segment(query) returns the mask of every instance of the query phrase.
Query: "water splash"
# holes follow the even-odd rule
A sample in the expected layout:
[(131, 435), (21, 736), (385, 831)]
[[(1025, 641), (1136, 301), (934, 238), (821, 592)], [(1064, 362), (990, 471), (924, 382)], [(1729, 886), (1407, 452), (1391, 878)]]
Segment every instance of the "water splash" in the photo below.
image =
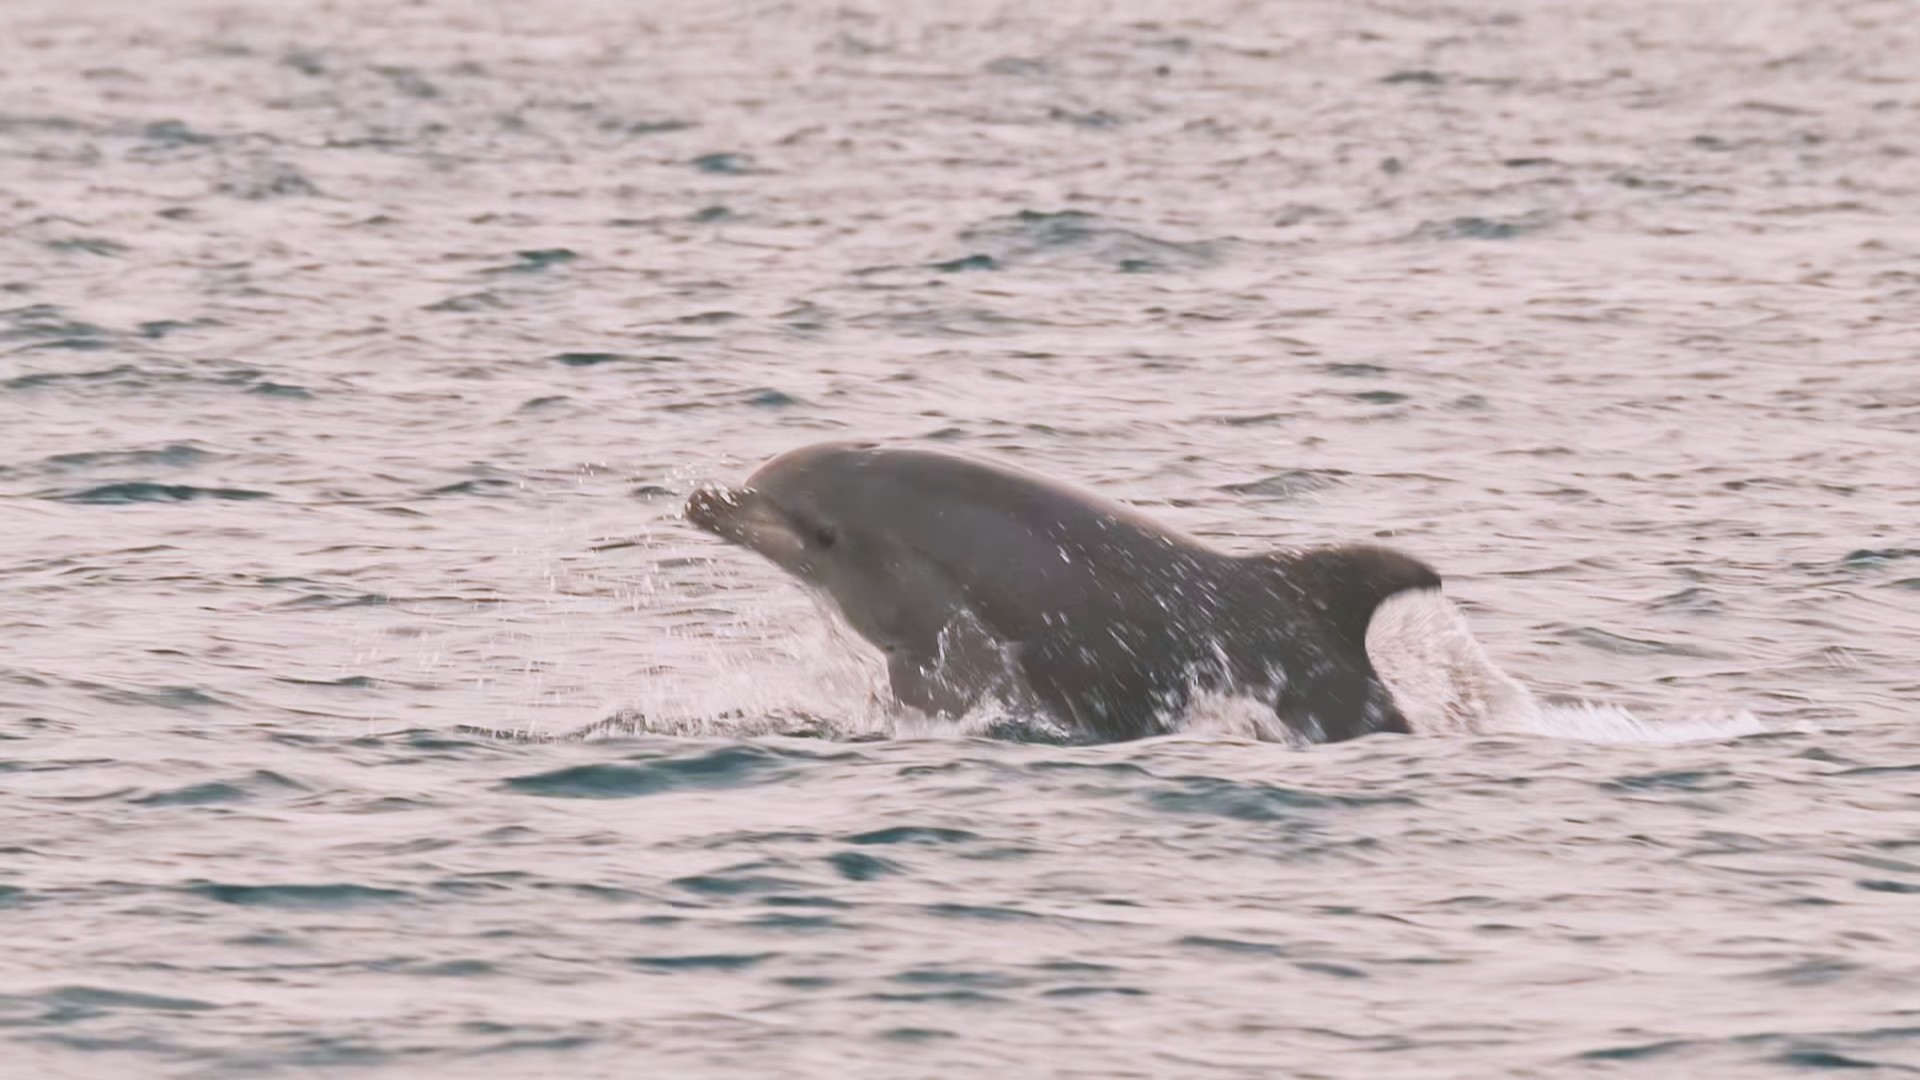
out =
[(1367, 633), (1367, 652), (1384, 682), (1388, 685), (1413, 731), (1420, 734), (1530, 734), (1589, 741), (1669, 743), (1724, 739), (1766, 732), (1771, 729), (1746, 710), (1653, 720), (1616, 705), (1595, 702), (1543, 703), (1526, 687), (1493, 663), (1469, 629), (1459, 608), (1439, 590), (1407, 591), (1386, 599), (1376, 611)]

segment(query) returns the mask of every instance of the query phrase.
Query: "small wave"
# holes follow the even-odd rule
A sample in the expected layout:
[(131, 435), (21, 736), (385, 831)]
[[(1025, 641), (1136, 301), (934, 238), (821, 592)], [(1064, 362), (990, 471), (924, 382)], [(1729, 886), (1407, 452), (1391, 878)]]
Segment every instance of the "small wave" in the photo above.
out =
[(103, 485), (75, 492), (51, 496), (65, 502), (95, 505), (121, 505), (137, 503), (175, 503), (206, 499), (224, 501), (253, 501), (273, 498), (270, 492), (230, 488), (206, 488), (189, 485), (136, 481)]
[(590, 763), (505, 780), (505, 788), (519, 793), (555, 798), (629, 798), (688, 788), (712, 789), (738, 787), (767, 782), (786, 773), (779, 767), (784, 757), (759, 748), (735, 746), (692, 757), (645, 760), (630, 764)]
[(187, 884), (187, 891), (221, 903), (243, 906), (313, 909), (336, 909), (407, 901), (413, 898), (407, 891), (349, 883), (248, 885), (206, 881), (198, 881)]
[(934, 265), (940, 271), (992, 270), (1021, 265), (1114, 270), (1125, 273), (1197, 270), (1218, 264), (1229, 244), (1216, 240), (1168, 240), (1132, 229), (1089, 212), (1074, 210), (1048, 212), (1029, 209), (984, 221), (960, 232), (958, 239), (972, 249), (968, 255)]

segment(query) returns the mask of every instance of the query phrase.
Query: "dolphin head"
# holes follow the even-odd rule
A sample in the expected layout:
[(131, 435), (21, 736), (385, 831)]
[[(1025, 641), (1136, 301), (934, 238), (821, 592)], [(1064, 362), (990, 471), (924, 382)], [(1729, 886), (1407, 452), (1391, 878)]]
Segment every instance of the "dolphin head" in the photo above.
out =
[(871, 539), (860, 530), (848, 530), (844, 505), (849, 496), (837, 465), (865, 444), (829, 444), (782, 455), (762, 466), (738, 488), (704, 486), (691, 494), (685, 509), (688, 522), (724, 540), (753, 550), (808, 584), (831, 588), (834, 566), (850, 561), (840, 549), (843, 541), (856, 547)]
[(690, 495), (685, 512), (689, 523), (726, 541), (757, 552), (807, 586), (830, 597), (857, 632), (889, 651), (903, 640), (937, 633), (959, 604), (954, 587), (915, 546), (909, 531), (886, 508), (898, 501), (899, 492), (875, 470), (864, 468), (871, 443), (828, 443), (805, 447), (770, 460), (738, 487), (702, 487)]

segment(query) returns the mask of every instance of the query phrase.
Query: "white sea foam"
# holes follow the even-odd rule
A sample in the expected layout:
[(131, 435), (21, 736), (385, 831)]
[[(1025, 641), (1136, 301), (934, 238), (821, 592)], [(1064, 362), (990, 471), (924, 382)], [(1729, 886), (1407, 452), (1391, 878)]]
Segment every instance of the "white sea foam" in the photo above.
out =
[(1644, 717), (1620, 706), (1597, 702), (1543, 703), (1527, 688), (1492, 662), (1470, 631), (1459, 608), (1439, 590), (1402, 591), (1379, 605), (1366, 634), (1368, 654), (1416, 734), (1529, 734), (1588, 741), (1665, 743), (1725, 739), (1771, 730), (1755, 716), (1745, 711), (1655, 719)]

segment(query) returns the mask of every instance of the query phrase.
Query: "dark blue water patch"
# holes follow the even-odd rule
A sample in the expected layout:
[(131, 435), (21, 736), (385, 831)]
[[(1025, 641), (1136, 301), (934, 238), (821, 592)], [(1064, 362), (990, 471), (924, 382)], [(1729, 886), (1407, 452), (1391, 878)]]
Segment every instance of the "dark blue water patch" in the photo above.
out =
[(1408, 69), (1391, 73), (1380, 80), (1383, 84), (1394, 85), (1438, 86), (1446, 84), (1447, 79), (1443, 74), (1427, 69)]
[(1920, 764), (1862, 766), (1845, 769), (1833, 774), (1837, 776), (1874, 776), (1890, 774), (1920, 772)]
[(854, 928), (830, 915), (803, 915), (774, 912), (747, 920), (744, 925), (754, 928), (777, 931), (809, 932), (826, 931), (846, 931)]
[(551, 359), (555, 362), (570, 367), (591, 367), (636, 359), (628, 354), (601, 352), (567, 352), (554, 355)]
[(416, 68), (394, 65), (396, 66), (376, 66), (373, 70), (388, 79), (395, 90), (406, 97), (422, 100), (429, 100), (440, 96), (440, 90), (435, 84)]
[(991, 271), (1000, 269), (1000, 263), (990, 255), (982, 254), (975, 254), (929, 265), (931, 269), (945, 273), (954, 273), (974, 271)]
[(289, 948), (304, 947), (305, 943), (301, 938), (276, 930), (266, 930), (244, 934), (223, 939), (224, 943), (250, 948)]
[(1145, 800), (1157, 809), (1180, 813), (1208, 814), (1249, 822), (1302, 822), (1307, 818), (1303, 811), (1417, 805), (1415, 799), (1402, 795), (1360, 796), (1322, 794), (1274, 785), (1238, 782), (1215, 778), (1198, 777), (1179, 780), (1179, 786), (1148, 793)]
[(779, 390), (768, 388), (750, 392), (744, 399), (745, 404), (760, 408), (788, 408), (802, 403), (798, 398)]
[(1701, 770), (1679, 770), (1617, 777), (1599, 784), (1602, 789), (1624, 792), (1658, 792), (1662, 791), (1693, 792), (1723, 791), (1751, 786), (1745, 781), (1734, 779), (1725, 769), (1705, 769)]
[(212, 781), (144, 795), (131, 801), (138, 805), (153, 806), (200, 806), (244, 802), (266, 792), (306, 792), (306, 786), (272, 771), (258, 770), (245, 780), (236, 782)]
[(712, 223), (737, 219), (739, 215), (727, 206), (717, 204), (703, 207), (688, 216), (689, 221), (697, 223)]
[(924, 844), (944, 844), (974, 842), (980, 839), (979, 835), (963, 830), (939, 827), (917, 826), (896, 826), (889, 828), (862, 833), (847, 837), (847, 842), (858, 845)]
[(1349, 362), (1351, 363), (1332, 363), (1321, 366), (1319, 370), (1326, 374), (1346, 378), (1377, 378), (1391, 373), (1391, 369), (1378, 365), (1367, 363)]
[(1350, 395), (1353, 399), (1364, 403), (1385, 405), (1401, 403), (1409, 399), (1409, 395), (1402, 392), (1386, 390), (1372, 390), (1354, 393)]
[(1320, 974), (1343, 979), (1365, 979), (1371, 976), (1365, 971), (1345, 965), (1316, 961), (1301, 961), (1294, 964), (1297, 969), (1314, 974)]
[(126, 245), (108, 239), (88, 237), (78, 237), (49, 241), (45, 244), (49, 249), (61, 254), (85, 254), (103, 257), (117, 257), (125, 254), (129, 250)]
[[(72, 118), (53, 115), (43, 115), (5, 114), (0, 116), (0, 135), (10, 135), (29, 132), (76, 133), (90, 130), (89, 126)], [(24, 283), (8, 283), (0, 288), (24, 292), (29, 287)]]
[(721, 175), (749, 175), (760, 171), (750, 156), (739, 153), (724, 152), (704, 154), (691, 160), (690, 165), (700, 172)]
[(1012, 989), (1028, 985), (1027, 979), (1001, 973), (933, 968), (916, 968), (889, 976), (889, 981), (908, 985), (969, 987), (983, 989)]
[[(409, 963), (392, 968), (398, 973), (429, 978), (470, 978), (498, 974), (500, 970), (492, 963), (471, 959), (460, 959), (421, 964)], [(376, 965), (375, 970), (383, 970)]]
[(1578, 1059), (1597, 1061), (1636, 1061), (1665, 1055), (1692, 1045), (1686, 1040), (1669, 1040), (1653, 1043), (1597, 1049), (1579, 1054)]
[(257, 160), (240, 169), (240, 174), (223, 179), (214, 186), (218, 193), (247, 201), (264, 201), (281, 198), (309, 197), (320, 195), (318, 187), (294, 166), (286, 163), (267, 160)]
[(387, 594), (336, 595), (320, 593), (309, 593), (283, 601), (276, 606), (284, 608), (310, 608), (339, 609), (359, 607), (386, 606), (394, 603), (394, 598)]
[(1856, 882), (1857, 887), (1870, 891), (1902, 895), (1913, 895), (1920, 896), (1920, 883), (1913, 883), (1882, 879), (1864, 879)]
[(840, 852), (828, 857), (826, 861), (843, 877), (849, 880), (862, 882), (903, 872), (904, 868), (892, 861), (858, 852)]
[(489, 1056), (520, 1053), (565, 1053), (585, 1048), (602, 1041), (599, 1037), (588, 1035), (561, 1035), (543, 1038), (526, 1038), (506, 1040), (468, 1051), (473, 1056)]
[(1713, 654), (1695, 646), (1649, 638), (1635, 638), (1587, 626), (1569, 626), (1565, 624), (1551, 624), (1548, 630), (1562, 639), (1615, 655), (1626, 656), (1668, 655), (1685, 657), (1708, 658)]
[(721, 310), (713, 310), (680, 316), (673, 320), (677, 323), (687, 325), (724, 325), (746, 317), (736, 312)]
[[(400, 1055), (361, 1037), (318, 1034), (303, 1026), (297, 1028), (268, 1031), (250, 1038), (248, 1054), (237, 1062), (247, 1066), (250, 1074), (289, 1072), (307, 1075), (331, 1075), (342, 1069), (367, 1068), (387, 1064)], [(231, 1075), (240, 1071), (231, 1063), (221, 1071)]]
[(670, 118), (634, 121), (626, 121), (610, 118), (599, 123), (601, 130), (617, 132), (631, 136), (639, 137), (690, 130), (700, 126), (697, 122), (676, 118)]
[(1713, 614), (1723, 611), (1726, 605), (1713, 591), (1705, 587), (1692, 586), (1656, 598), (1649, 603), (1651, 610), (1684, 612), (1694, 614)]
[(425, 306), (423, 310), (439, 313), (475, 313), (505, 309), (509, 306), (506, 301), (494, 293), (482, 290), (477, 292), (458, 295)]
[(259, 381), (248, 387), (247, 393), (261, 396), (292, 400), (310, 400), (316, 395), (310, 390), (303, 386), (266, 381)]
[(1140, 988), (1128, 986), (1110, 986), (1074, 985), (1049, 989), (1042, 992), (1040, 996), (1044, 998), (1063, 999), (1073, 999), (1102, 996), (1137, 997), (1149, 996), (1149, 991)]
[(309, 77), (320, 77), (329, 73), (329, 67), (325, 57), (321, 53), (311, 49), (295, 48), (284, 53), (280, 60), (281, 64)]
[(1076, 127), (1098, 130), (1120, 127), (1124, 122), (1123, 118), (1116, 114), (1102, 109), (1082, 110), (1067, 109), (1055, 106), (1048, 109), (1048, 118), (1053, 121), (1067, 124)]
[(1429, 221), (1417, 227), (1406, 239), (1417, 241), (1478, 240), (1509, 240), (1545, 229), (1552, 221), (1547, 215), (1536, 213), (1508, 218), (1494, 218), (1475, 216), (1463, 216), (1444, 221)]
[(1813, 986), (1826, 985), (1847, 979), (1863, 970), (1863, 965), (1827, 957), (1820, 957), (1757, 973), (1754, 977), (1793, 986)]
[(358, 747), (402, 747), (406, 749), (457, 758), (470, 756), (476, 753), (488, 753), (508, 757), (515, 756), (511, 750), (497, 739), (486, 737), (460, 737), (438, 728), (413, 728), (398, 732), (359, 736), (349, 740), (348, 745)]
[(1001, 922), (1039, 920), (1040, 916), (1023, 910), (1001, 906), (977, 905), (944, 902), (924, 906), (923, 910), (930, 915), (942, 918)]
[(1142, 766), (1129, 762), (1037, 761), (1026, 766), (1028, 771), (1039, 773), (1076, 773), (1085, 772), (1120, 778), (1145, 777), (1154, 778), (1155, 774)]
[(498, 874), (472, 874), (443, 879), (433, 883), (431, 887), (437, 893), (470, 898), (477, 897), (495, 896), (513, 891), (516, 887), (524, 882), (529, 875), (522, 873), (509, 872)]
[[(177, 1059), (187, 1054), (180, 1045), (155, 1037), (143, 1036), (118, 1037), (112, 1036), (94, 1036), (71, 1031), (55, 1031), (28, 1037), (32, 1042), (54, 1046), (89, 1054), (138, 1054), (161, 1059)], [(50, 1019), (46, 1023), (60, 1023), (65, 1019)]]
[(347, 883), (311, 884), (246, 885), (205, 881), (189, 882), (184, 891), (218, 902), (240, 906), (316, 910), (330, 910), (408, 902), (415, 898), (406, 891)]
[(1916, 557), (1920, 557), (1920, 549), (1906, 548), (1886, 548), (1884, 549), (1860, 549), (1849, 552), (1843, 559), (1843, 564), (1850, 569), (1868, 569), (1877, 568), (1893, 561)]
[(170, 147), (194, 146), (199, 147), (212, 145), (219, 141), (217, 137), (197, 131), (184, 121), (176, 119), (149, 122), (142, 130), (142, 136), (147, 142)]
[(790, 891), (802, 887), (799, 882), (764, 875), (719, 873), (706, 875), (695, 875), (673, 879), (670, 884), (678, 888), (701, 895), (720, 897), (740, 896)]
[(61, 308), (48, 304), (36, 304), (0, 311), (0, 341), (28, 341), (104, 339), (111, 336), (109, 331), (97, 325), (69, 318)]
[(290, 685), (358, 689), (373, 689), (381, 685), (381, 681), (373, 677), (362, 675), (345, 676), (333, 679), (313, 679), (282, 675), (273, 677), (273, 681)]
[[(108, 338), (77, 337), (44, 340), (18, 348), (18, 352), (41, 352), (60, 351), (79, 352), (100, 351), (114, 348), (116, 343)], [(58, 377), (50, 377), (41, 372), (32, 375), (17, 377), (0, 384), (16, 389), (31, 389), (50, 382), (67, 381)]]
[(831, 988), (839, 984), (839, 980), (830, 977), (820, 976), (785, 976), (775, 978), (771, 981), (777, 985), (802, 990), (815, 990)]
[(968, 1005), (1005, 1004), (1008, 1000), (1000, 996), (966, 988), (944, 990), (920, 992), (883, 992), (866, 995), (864, 1000), (905, 1004), (945, 1004)]
[(100, 700), (115, 704), (191, 711), (209, 708), (231, 708), (230, 702), (197, 687), (185, 686), (169, 686), (146, 688), (111, 687), (100, 684), (74, 682), (75, 687), (87, 691)]
[(86, 986), (66, 986), (34, 996), (51, 1008), (42, 1019), (44, 1023), (62, 1023), (115, 1012), (132, 1011), (174, 1013), (198, 1013), (219, 1010), (220, 1005), (196, 999), (135, 991)]
[[(1817, 1070), (1836, 1070), (1879, 1069), (1885, 1067), (1880, 1063), (1867, 1061), (1826, 1050), (1816, 1049), (1796, 1049), (1777, 1055), (1773, 1060), (1781, 1064), (1800, 1069)], [(1913, 1071), (1902, 1068), (1903, 1073)]]
[(536, 273), (575, 262), (581, 257), (569, 248), (521, 250), (515, 253), (517, 262), (489, 271), (495, 273)]
[(1294, 469), (1272, 474), (1255, 480), (1221, 485), (1218, 490), (1231, 495), (1287, 500), (1327, 489), (1344, 481), (1350, 474), (1341, 470)]
[(628, 962), (636, 968), (660, 972), (704, 971), (725, 972), (743, 971), (757, 966), (776, 955), (775, 953), (754, 953), (750, 954), (703, 954), (672, 956), (631, 957)]
[(1113, 965), (1079, 960), (1054, 960), (1032, 965), (1035, 969), (1051, 973), (1070, 974), (1086, 976), (1116, 973), (1122, 969)]
[(490, 496), (500, 496), (513, 494), (520, 486), (514, 481), (498, 478), (475, 478), (431, 489), (424, 494), (430, 497), (471, 495)]
[(181, 442), (150, 450), (73, 452), (53, 455), (42, 459), (42, 467), (59, 471), (128, 467), (156, 467), (189, 468), (203, 464), (221, 456), (193, 442)]
[(629, 798), (676, 790), (733, 788), (771, 782), (785, 775), (790, 756), (750, 745), (717, 749), (692, 756), (659, 758), (626, 764), (594, 763), (508, 779), (503, 786), (511, 791), (546, 797), (575, 798)]
[(782, 908), (814, 908), (836, 910), (844, 910), (854, 908), (854, 904), (833, 897), (806, 895), (768, 895), (760, 901), (764, 906)]
[(899, 1027), (880, 1032), (877, 1037), (885, 1041), (910, 1044), (918, 1044), (959, 1037), (954, 1033), (946, 1030), (911, 1027)]
[(1184, 947), (1199, 948), (1242, 955), (1275, 956), (1285, 955), (1286, 949), (1273, 944), (1201, 935), (1189, 935), (1178, 939), (1175, 944)]
[(1040, 266), (1092, 266), (1125, 272), (1199, 269), (1219, 262), (1223, 247), (1214, 241), (1168, 241), (1108, 221), (1097, 214), (1075, 210), (1052, 212), (1024, 210), (1012, 215), (993, 218), (959, 232), (958, 239), (973, 251), (969, 258), (990, 258), (1001, 268), (1025, 263)]
[(103, 485), (74, 492), (49, 494), (41, 497), (72, 503), (94, 505), (125, 505), (147, 503), (177, 503), (201, 500), (228, 501), (256, 501), (274, 498), (271, 493), (247, 489), (202, 487), (191, 485), (135, 481)]
[(0, 884), (0, 909), (12, 908), (22, 906), (27, 902), (28, 894), (26, 889), (16, 886)]

